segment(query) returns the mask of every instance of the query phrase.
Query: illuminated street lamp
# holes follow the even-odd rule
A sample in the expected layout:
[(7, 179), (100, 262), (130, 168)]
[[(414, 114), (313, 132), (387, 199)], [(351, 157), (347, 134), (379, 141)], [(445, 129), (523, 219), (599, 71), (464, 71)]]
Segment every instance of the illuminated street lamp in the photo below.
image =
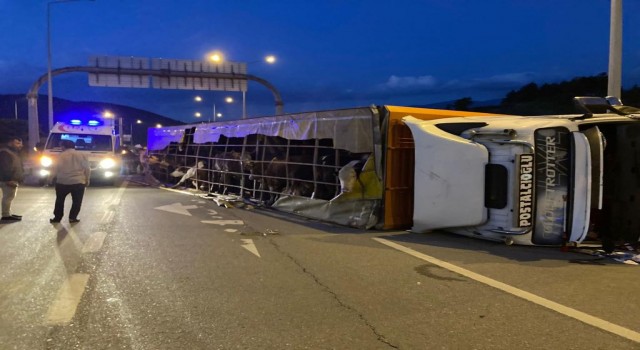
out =
[[(276, 56), (274, 55), (267, 55), (261, 60), (254, 61), (248, 62), (246, 63), (249, 64), (256, 63), (264, 61), (268, 64), (274, 64), (276, 61)], [(242, 119), (246, 119), (246, 91), (242, 91), (242, 100), (243, 98), (242, 105)]]
[[(221, 118), (222, 117), (222, 113), (216, 112), (216, 105), (214, 101), (212, 111), (213, 109), (213, 122), (217, 122), (217, 118)], [(194, 101), (198, 102), (202, 102), (205, 100), (200, 96), (195, 96)], [(233, 103), (234, 101), (232, 97), (226, 97), (225, 100), (226, 103)], [(201, 117), (201, 113), (197, 112), (195, 114), (196, 117)], [(209, 119), (209, 122), (211, 122), (211, 119)]]
[[(131, 138), (129, 142), (133, 145), (134, 143), (134, 137), (133, 139), (134, 131), (134, 125), (132, 122), (130, 125), (130, 132)], [(137, 119), (135, 123), (135, 125), (138, 125), (143, 124), (143, 121), (139, 119)]]
[[(222, 53), (218, 51), (216, 51), (207, 55), (208, 60), (216, 64), (224, 63), (224, 57)], [(271, 54), (265, 56), (260, 60), (248, 62), (246, 64), (258, 63), (259, 62), (264, 62), (268, 64), (274, 64), (276, 61), (276, 56)], [(242, 119), (246, 119), (246, 91), (242, 91)], [(213, 108), (214, 121), (218, 116), (215, 111), (215, 105), (214, 103)], [(233, 98), (228, 98), (224, 101), (228, 103), (233, 103)], [(202, 102), (202, 98), (198, 96), (195, 100), (198, 102)]]
[(49, 129), (52, 129), (53, 125), (53, 98), (52, 75), (52, 66), (51, 33), (50, 26), (51, 28), (51, 5), (68, 2), (79, 1), (96, 1), (94, 0), (57, 0), (53, 1), (49, 1), (47, 4), (47, 61), (48, 101), (48, 119)]
[(224, 61), (224, 57), (222, 54), (222, 53), (216, 51), (216, 52), (211, 53), (209, 56), (209, 60), (215, 63), (221, 63)]

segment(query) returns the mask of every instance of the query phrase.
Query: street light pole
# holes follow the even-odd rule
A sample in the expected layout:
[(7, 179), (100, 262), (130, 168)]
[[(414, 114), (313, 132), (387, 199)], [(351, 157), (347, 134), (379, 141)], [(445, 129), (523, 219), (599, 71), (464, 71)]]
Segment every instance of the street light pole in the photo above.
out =
[(621, 98), (621, 85), (622, 43), (622, 4), (623, 0), (611, 0), (610, 27), (609, 65), (608, 76), (608, 84), (607, 95)]
[[(249, 62), (247, 62), (247, 65), (254, 63), (257, 63), (262, 61), (267, 63), (268, 64), (274, 64), (276, 61), (276, 56), (272, 55), (267, 55), (261, 60)], [(242, 119), (246, 119), (246, 90), (245, 90), (243, 91), (242, 92)]]
[(53, 101), (52, 72), (52, 61), (51, 38), (51, 5), (59, 3), (78, 1), (96, 1), (94, 0), (56, 0), (54, 1), (49, 1), (47, 4), (47, 82), (48, 88), (47, 92), (48, 96), (48, 117), (49, 131), (53, 126)]
[(51, 5), (54, 2), (48, 2), (47, 5), (47, 60), (48, 64), (47, 65), (48, 69), (47, 73), (48, 99), (48, 122), (49, 130), (51, 130), (53, 126), (53, 98), (52, 77), (51, 73), (52, 67), (51, 50), (50, 19)]

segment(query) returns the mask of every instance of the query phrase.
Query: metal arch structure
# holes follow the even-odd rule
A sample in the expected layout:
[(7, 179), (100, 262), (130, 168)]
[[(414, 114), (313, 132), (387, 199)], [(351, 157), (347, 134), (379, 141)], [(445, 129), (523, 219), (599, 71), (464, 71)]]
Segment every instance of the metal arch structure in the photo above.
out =
[[(257, 82), (263, 85), (271, 91), (274, 97), (275, 103), (275, 115), (282, 115), (284, 103), (278, 90), (270, 83), (266, 80), (250, 74), (219, 73), (205, 72), (189, 72), (164, 69), (159, 70), (149, 69), (109, 68), (75, 66), (56, 69), (51, 72), (51, 77), (67, 73), (78, 72), (82, 72), (98, 74), (131, 75), (146, 76), (171, 77), (196, 78), (232, 79), (249, 80)], [(32, 85), (27, 94), (28, 109), (29, 146), (31, 150), (39, 140), (39, 127), (37, 103), (38, 91), (43, 84), (48, 81), (48, 74), (43, 74)]]

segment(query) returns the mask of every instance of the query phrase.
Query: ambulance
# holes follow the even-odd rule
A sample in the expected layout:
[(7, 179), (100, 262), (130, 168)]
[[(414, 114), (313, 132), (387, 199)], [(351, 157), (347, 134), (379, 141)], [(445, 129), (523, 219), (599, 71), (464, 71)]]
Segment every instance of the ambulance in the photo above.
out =
[(120, 172), (120, 158), (119, 153), (120, 139), (112, 120), (97, 118), (81, 119), (77, 118), (55, 124), (50, 132), (40, 157), (40, 184), (51, 182), (52, 167), (56, 164), (56, 159), (62, 150), (59, 143), (63, 140), (69, 140), (74, 142), (76, 151), (87, 154), (91, 169), (91, 181), (113, 184)]
[(476, 116), (429, 120), (421, 120), (408, 115), (402, 119), (411, 131), (415, 145), (413, 232), (443, 230), (467, 236), (513, 244), (530, 245), (569, 245), (583, 242), (588, 235), (619, 234), (636, 237), (640, 232), (640, 127), (640, 109), (622, 105), (617, 98), (578, 97), (574, 99), (585, 113), (572, 115), (527, 116)]

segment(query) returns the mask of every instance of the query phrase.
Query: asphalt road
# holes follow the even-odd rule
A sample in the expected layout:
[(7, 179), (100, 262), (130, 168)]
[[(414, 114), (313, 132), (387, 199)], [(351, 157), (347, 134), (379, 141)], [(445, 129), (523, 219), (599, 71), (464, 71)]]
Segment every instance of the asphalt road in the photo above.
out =
[(551, 248), (508, 246), (441, 233), (413, 234), (401, 231), (364, 231), (318, 223), (262, 209), (227, 208), (200, 197), (126, 182), (120, 187), (88, 187), (78, 224), (49, 224), (55, 194), (51, 188), (22, 187), (14, 203), (14, 211), (25, 216), (21, 222), (0, 225), (0, 349), (640, 349), (640, 267)]

